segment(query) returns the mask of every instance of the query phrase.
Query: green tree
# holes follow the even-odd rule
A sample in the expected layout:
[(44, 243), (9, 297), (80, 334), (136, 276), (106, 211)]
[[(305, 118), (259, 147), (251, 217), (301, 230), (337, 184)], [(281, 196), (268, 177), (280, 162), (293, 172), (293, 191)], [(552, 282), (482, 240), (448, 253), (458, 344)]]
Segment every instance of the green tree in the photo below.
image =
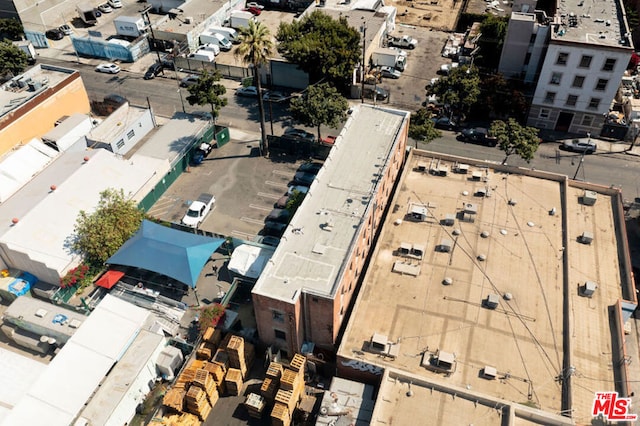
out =
[(289, 198), (285, 208), (289, 211), (291, 219), (304, 199), (307, 194), (297, 190), (293, 190), (292, 194)]
[(321, 125), (326, 125), (332, 128), (337, 128), (347, 117), (346, 113), (349, 107), (347, 99), (340, 95), (338, 91), (327, 83), (322, 83), (315, 85), (309, 86), (304, 95), (291, 101), (290, 111), (295, 120), (307, 126), (312, 126), (317, 128), (318, 136), (319, 141), (321, 138)]
[(433, 121), (431, 120), (432, 116), (430, 112), (425, 108), (421, 108), (411, 115), (408, 136), (416, 141), (416, 149), (418, 141), (428, 143), (441, 136), (441, 132), (435, 128)]
[(449, 75), (438, 80), (430, 89), (430, 93), (436, 95), (443, 104), (448, 104), (455, 112), (461, 116), (467, 113), (470, 107), (477, 102), (480, 94), (480, 78), (476, 67), (461, 66), (451, 69)]
[(226, 93), (226, 89), (223, 85), (218, 83), (221, 79), (221, 75), (217, 71), (212, 73), (204, 70), (198, 81), (187, 89), (190, 94), (187, 99), (190, 105), (210, 105), (211, 109), (212, 119), (214, 120), (218, 117), (220, 109), (228, 104), (227, 98), (221, 97)]
[(498, 147), (505, 152), (505, 157), (502, 164), (507, 164), (508, 157), (513, 154), (517, 154), (528, 163), (533, 159), (539, 145), (538, 129), (531, 127), (527, 127), (520, 125), (514, 118), (509, 118), (506, 122), (499, 120), (493, 121), (490, 128), (491, 134), (497, 137)]
[(21, 39), (24, 32), (23, 27), (20, 21), (14, 18), (4, 18), (0, 20), (0, 36), (16, 41)]
[(499, 118), (506, 117), (510, 117), (524, 119), (527, 106), (526, 99), (522, 91), (517, 88), (513, 83), (508, 81), (500, 74), (492, 74), (481, 81), (481, 93), (477, 112), (484, 116), (491, 116)]
[(479, 65), (489, 69), (497, 69), (499, 64), (502, 49), (508, 26), (508, 18), (487, 14), (480, 27), (481, 36), (477, 44), (483, 56), (477, 61)]
[(359, 31), (349, 26), (346, 19), (342, 17), (336, 20), (320, 11), (315, 11), (301, 20), (290, 23), (281, 23), (276, 37), (279, 43), (278, 50), (288, 61), (297, 64), (300, 69), (308, 73), (311, 83), (316, 83), (322, 80), (326, 80), (345, 94), (350, 84), (353, 70), (360, 61), (361, 55), (361, 40)]
[(23, 72), (27, 65), (27, 55), (22, 50), (11, 43), (10, 41), (5, 40), (0, 42), (0, 75), (5, 75), (10, 74), (12, 77)]
[(144, 213), (133, 200), (126, 197), (123, 190), (107, 189), (100, 194), (100, 199), (94, 212), (80, 211), (74, 229), (74, 233), (70, 245), (71, 249), (83, 255), (87, 263), (96, 266), (100, 266), (122, 246), (139, 228), (144, 217)]
[(273, 54), (274, 45), (269, 30), (263, 23), (259, 22), (249, 21), (249, 25), (245, 27), (241, 27), (239, 31), (239, 36), (240, 44), (235, 51), (235, 55), (241, 57), (243, 62), (253, 67), (253, 75), (254, 83), (258, 90), (258, 101), (261, 131), (261, 151), (264, 155), (268, 155), (268, 149), (265, 125), (265, 115), (262, 94), (260, 76), (260, 69), (269, 59)]

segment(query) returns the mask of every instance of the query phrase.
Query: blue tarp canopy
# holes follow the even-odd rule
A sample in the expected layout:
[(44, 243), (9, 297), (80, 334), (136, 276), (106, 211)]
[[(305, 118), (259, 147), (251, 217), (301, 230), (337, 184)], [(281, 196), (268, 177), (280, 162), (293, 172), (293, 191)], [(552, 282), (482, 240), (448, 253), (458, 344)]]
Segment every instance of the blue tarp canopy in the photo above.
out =
[(220, 247), (225, 240), (220, 238), (212, 238), (193, 234), (162, 226), (149, 221), (145, 220), (136, 234), (132, 237), (112, 256), (107, 260), (108, 264), (136, 267), (168, 276), (195, 289), (199, 274), (212, 254)]

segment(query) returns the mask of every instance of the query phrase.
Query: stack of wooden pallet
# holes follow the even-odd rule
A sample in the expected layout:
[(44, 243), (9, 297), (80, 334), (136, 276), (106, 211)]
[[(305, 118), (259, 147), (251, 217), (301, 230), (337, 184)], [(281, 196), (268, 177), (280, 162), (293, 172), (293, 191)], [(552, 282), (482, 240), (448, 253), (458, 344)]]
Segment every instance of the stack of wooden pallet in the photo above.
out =
[(226, 390), (228, 394), (236, 396), (240, 394), (242, 390), (243, 384), (242, 374), (240, 370), (232, 368), (230, 368), (227, 372), (225, 379)]
[(294, 371), (295, 371), (299, 374), (301, 379), (304, 380), (304, 375), (306, 363), (306, 357), (303, 357), (305, 356), (299, 354), (295, 354), (292, 360), (291, 360), (289, 368)]
[(251, 370), (251, 368), (254, 362), (255, 358), (255, 347), (251, 343), (245, 342), (245, 362), (247, 369), (247, 370)]
[(189, 413), (183, 413), (181, 414), (176, 414), (165, 416), (161, 419), (155, 418), (147, 425), (149, 426), (200, 426), (201, 423), (197, 416)]
[(232, 335), (226, 347), (226, 352), (228, 353), (229, 363), (230, 368), (238, 369), (241, 373), (243, 378), (246, 377), (247, 367), (245, 359), (244, 341), (243, 337)]
[(202, 360), (206, 361), (210, 360), (215, 353), (216, 349), (216, 346), (209, 342), (203, 341), (199, 346), (196, 351), (196, 357), (198, 360)]
[(166, 407), (179, 412), (182, 412), (184, 408), (183, 406), (183, 402), (186, 391), (180, 388), (172, 388), (166, 392), (163, 398), (162, 404)]
[(215, 363), (221, 366), (225, 375), (228, 370), (230, 366), (229, 363), (229, 356), (226, 350), (219, 348), (216, 352), (214, 356), (212, 357), (211, 362)]
[(218, 364), (211, 362), (205, 362), (202, 367), (204, 369), (208, 371), (216, 384), (219, 395), (225, 395), (225, 390), (224, 377), (225, 375), (222, 367)]
[(189, 389), (185, 397), (185, 401), (186, 411), (196, 415), (203, 421), (205, 420), (211, 411), (212, 407), (207, 398), (207, 394), (204, 390), (197, 386), (193, 385)]
[(200, 369), (196, 371), (196, 376), (191, 385), (197, 386), (204, 390), (211, 405), (213, 407), (217, 401), (219, 396), (217, 390), (217, 386), (213, 378), (210, 374), (206, 369)]
[(269, 377), (275, 379), (279, 381), (280, 377), (281, 377), (283, 372), (283, 368), (282, 364), (275, 362), (271, 362), (266, 372), (266, 377)]
[(261, 419), (263, 411), (266, 406), (266, 399), (259, 395), (254, 393), (250, 393), (247, 397), (245, 402), (245, 406), (247, 409), (250, 417)]
[(271, 414), (272, 426), (289, 426), (291, 423), (291, 416), (289, 411), (286, 405), (276, 402), (272, 410)]
[(297, 391), (291, 390), (287, 390), (280, 388), (277, 392), (275, 398), (276, 403), (284, 404), (287, 408), (289, 413), (293, 413), (295, 409), (299, 399), (299, 395)]
[(263, 382), (260, 391), (261, 395), (265, 398), (271, 403), (274, 399), (276, 394), (279, 386), (279, 381), (276, 379), (270, 377), (266, 377)]
[(203, 364), (203, 361), (196, 360), (192, 360), (182, 372), (174, 384), (173, 388), (183, 389), (187, 390), (186, 389), (193, 380), (195, 378), (195, 374), (196, 370), (201, 368)]
[(203, 341), (210, 343), (216, 346), (218, 346), (220, 343), (222, 336), (222, 334), (220, 330), (212, 327), (208, 327), (203, 334)]

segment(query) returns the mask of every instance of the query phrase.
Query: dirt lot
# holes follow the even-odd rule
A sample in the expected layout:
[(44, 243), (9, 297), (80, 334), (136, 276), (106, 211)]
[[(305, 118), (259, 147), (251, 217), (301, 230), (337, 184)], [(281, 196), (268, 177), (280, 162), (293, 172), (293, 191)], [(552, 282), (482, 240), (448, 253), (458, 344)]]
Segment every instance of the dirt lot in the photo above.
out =
[(446, 31), (453, 31), (455, 27), (463, 2), (456, 0), (439, 0), (421, 1), (391, 0), (389, 5), (395, 6), (398, 11), (396, 22), (398, 24), (430, 28)]

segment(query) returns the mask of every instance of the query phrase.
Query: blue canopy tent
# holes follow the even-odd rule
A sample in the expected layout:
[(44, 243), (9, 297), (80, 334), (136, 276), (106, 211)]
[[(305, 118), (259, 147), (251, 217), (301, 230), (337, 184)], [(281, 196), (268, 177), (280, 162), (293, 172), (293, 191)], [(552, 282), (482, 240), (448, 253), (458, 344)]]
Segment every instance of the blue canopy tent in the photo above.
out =
[(156, 224), (150, 221), (144, 220), (139, 230), (112, 256), (107, 260), (107, 264), (136, 267), (168, 276), (195, 289), (198, 277), (211, 255), (224, 243), (224, 239), (201, 236), (181, 231)]

